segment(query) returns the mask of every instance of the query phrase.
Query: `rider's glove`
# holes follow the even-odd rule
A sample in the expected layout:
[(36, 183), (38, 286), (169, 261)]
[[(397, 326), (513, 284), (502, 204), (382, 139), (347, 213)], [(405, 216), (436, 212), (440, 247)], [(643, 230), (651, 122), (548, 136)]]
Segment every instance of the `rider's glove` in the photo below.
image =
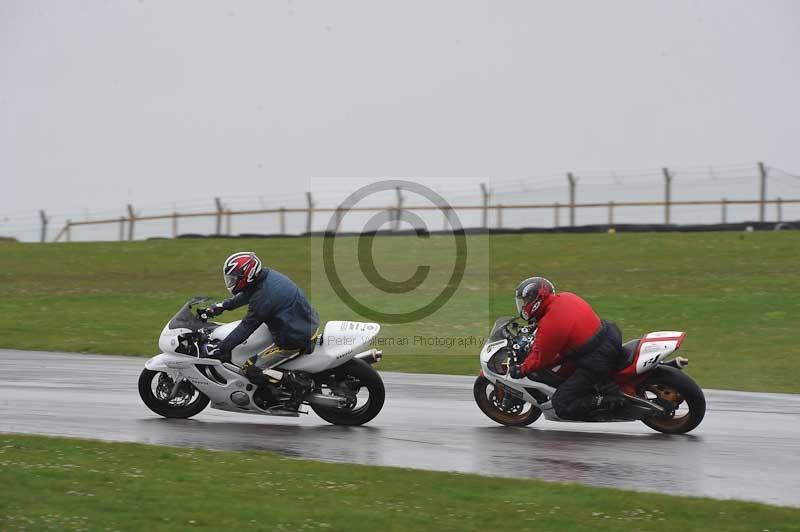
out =
[(520, 379), (524, 377), (524, 375), (519, 365), (511, 365), (508, 370), (508, 374), (510, 378), (516, 379)]
[(222, 314), (225, 310), (222, 303), (215, 303), (215, 304), (201, 311), (201, 316), (205, 319), (211, 318)]
[(231, 362), (231, 356), (230, 352), (222, 352), (219, 346), (220, 342), (219, 340), (210, 340), (206, 345), (206, 358), (212, 358), (217, 359), (223, 362)]

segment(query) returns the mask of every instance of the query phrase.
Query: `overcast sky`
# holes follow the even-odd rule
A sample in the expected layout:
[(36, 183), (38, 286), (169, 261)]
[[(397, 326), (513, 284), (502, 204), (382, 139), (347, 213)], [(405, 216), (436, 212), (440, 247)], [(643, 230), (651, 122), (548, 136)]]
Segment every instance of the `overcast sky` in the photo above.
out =
[[(37, 210), (122, 210), (126, 202), (147, 206), (207, 198), (255, 196), (270, 204), (302, 205), (302, 194), (312, 186), (319, 194), (339, 198), (353, 189), (352, 177), (421, 177), (441, 188), (446, 177), (471, 188), (485, 178), (535, 180), (566, 172), (636, 169), (764, 161), (799, 175), (800, 171), (800, 1), (543, 2), (453, 1), (260, 1), (248, 2), (150, 1), (0, 1), (0, 215), (12, 220)], [(784, 195), (800, 196), (797, 180), (784, 182)]]

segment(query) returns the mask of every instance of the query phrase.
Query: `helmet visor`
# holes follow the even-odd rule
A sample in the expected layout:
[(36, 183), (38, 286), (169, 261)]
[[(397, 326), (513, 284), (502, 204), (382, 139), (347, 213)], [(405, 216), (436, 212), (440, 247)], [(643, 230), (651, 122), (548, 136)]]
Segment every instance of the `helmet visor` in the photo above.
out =
[(527, 321), (531, 321), (535, 313), (540, 306), (541, 300), (528, 297), (526, 298), (516, 297), (516, 304), (520, 317)]
[(232, 293), (233, 293), (239, 281), (239, 276), (227, 274), (223, 274), (224, 281), (227, 289)]
[(525, 306), (529, 301), (529, 299), (527, 298), (517, 297), (515, 298), (516, 302), (517, 311), (521, 314)]

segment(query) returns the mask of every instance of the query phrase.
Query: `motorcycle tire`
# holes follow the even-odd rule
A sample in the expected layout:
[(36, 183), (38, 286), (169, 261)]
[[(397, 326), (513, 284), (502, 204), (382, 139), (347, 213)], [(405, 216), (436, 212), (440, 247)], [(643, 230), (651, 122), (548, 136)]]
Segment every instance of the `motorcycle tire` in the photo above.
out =
[(385, 402), (385, 387), (380, 375), (368, 363), (358, 359), (352, 359), (336, 369), (334, 373), (337, 379), (345, 379), (350, 377), (359, 383), (361, 388), (366, 388), (370, 394), (366, 403), (353, 409), (346, 409), (334, 408), (317, 405), (311, 405), (312, 410), (322, 419), (334, 425), (356, 426), (366, 424), (379, 414)]
[(480, 376), (474, 381), (473, 392), (475, 400), (479, 408), (487, 417), (500, 424), (507, 426), (515, 426), (519, 427), (529, 425), (537, 420), (542, 414), (541, 410), (532, 404), (529, 410), (516, 415), (504, 412), (497, 407), (494, 397), (494, 391), (487, 393), (487, 388), (494, 385), (486, 377)]
[(702, 390), (692, 378), (680, 370), (669, 368), (660, 368), (639, 385), (637, 392), (637, 396), (650, 400), (644, 395), (648, 392), (665, 400), (669, 400), (679, 406), (684, 403), (688, 406), (688, 411), (679, 416), (651, 416), (641, 419), (643, 423), (654, 430), (668, 434), (685, 434), (697, 427), (703, 419), (706, 411), (706, 401)]
[(174, 405), (156, 396), (153, 390), (153, 380), (159, 376), (162, 372), (155, 371), (144, 369), (141, 373), (139, 378), (138, 385), (140, 396), (143, 402), (154, 412), (166, 418), (189, 418), (199, 413), (206, 408), (209, 403), (209, 398), (204, 394), (200, 392), (190, 384), (194, 392), (189, 403), (184, 405)]

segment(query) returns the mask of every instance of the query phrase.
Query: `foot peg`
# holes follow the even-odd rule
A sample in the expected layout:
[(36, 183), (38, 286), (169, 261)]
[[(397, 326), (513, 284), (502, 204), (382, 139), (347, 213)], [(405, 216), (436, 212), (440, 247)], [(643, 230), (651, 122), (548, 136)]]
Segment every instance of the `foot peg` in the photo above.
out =
[(299, 409), (297, 410), (288, 409), (281, 405), (278, 405), (267, 408), (265, 411), (271, 415), (277, 416), (292, 417), (299, 417), (300, 413), (307, 414), (307, 412), (301, 412)]
[(263, 372), (264, 375), (269, 378), (274, 380), (275, 381), (281, 381), (284, 375), (282, 372), (272, 369), (265, 369)]

